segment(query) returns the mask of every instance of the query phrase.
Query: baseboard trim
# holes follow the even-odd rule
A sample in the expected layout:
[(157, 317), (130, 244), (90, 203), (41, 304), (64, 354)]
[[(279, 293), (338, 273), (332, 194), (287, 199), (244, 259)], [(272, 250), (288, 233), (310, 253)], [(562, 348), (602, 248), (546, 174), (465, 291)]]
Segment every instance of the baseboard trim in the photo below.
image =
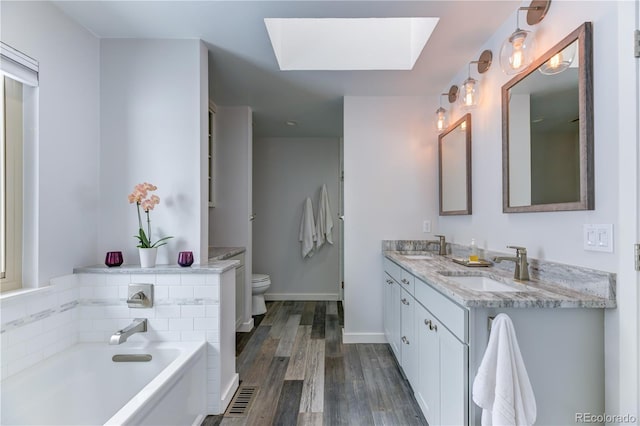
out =
[(388, 343), (384, 333), (346, 333), (342, 328), (342, 340), (344, 344), (363, 343)]
[(236, 330), (238, 332), (250, 332), (254, 327), (254, 320), (255, 319), (251, 318), (252, 319), (244, 323), (239, 323), (241, 324), (237, 325)]
[(335, 301), (339, 300), (339, 294), (311, 293), (265, 293), (265, 300), (270, 301)]
[(239, 374), (235, 373), (232, 379), (229, 383), (227, 387), (223, 392), (221, 400), (221, 409), (219, 415), (225, 412), (235, 393), (238, 388), (239, 384)]

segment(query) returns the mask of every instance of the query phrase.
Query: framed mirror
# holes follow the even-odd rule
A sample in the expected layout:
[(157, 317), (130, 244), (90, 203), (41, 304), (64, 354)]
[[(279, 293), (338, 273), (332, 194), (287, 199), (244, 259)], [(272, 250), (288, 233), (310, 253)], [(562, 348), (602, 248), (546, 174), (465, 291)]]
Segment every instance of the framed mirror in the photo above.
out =
[(471, 192), (471, 115), (467, 114), (452, 125), (439, 136), (439, 205), (441, 216), (452, 215), (468, 215), (472, 213)]
[(502, 87), (503, 213), (582, 210), (594, 210), (593, 106), (592, 49), (592, 27), (590, 22), (586, 22), (534, 62), (523, 72), (512, 79)]

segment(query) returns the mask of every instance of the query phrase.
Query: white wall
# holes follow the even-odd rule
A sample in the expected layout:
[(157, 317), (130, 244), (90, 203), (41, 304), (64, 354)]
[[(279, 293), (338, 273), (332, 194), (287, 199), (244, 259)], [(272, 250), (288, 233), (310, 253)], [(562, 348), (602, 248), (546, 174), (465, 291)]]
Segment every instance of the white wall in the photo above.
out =
[[(93, 35), (70, 19), (49, 2), (21, 2), (3, 1), (1, 7), (1, 37), (2, 41), (38, 60), (40, 65), (38, 145), (36, 149), (37, 160), (26, 163), (25, 173), (37, 176), (37, 193), (27, 191), (26, 196), (36, 200), (37, 239), (29, 244), (24, 261), (37, 263), (37, 274), (27, 274), (26, 288), (46, 285), (52, 277), (71, 273), (73, 267), (95, 263), (97, 246), (100, 190), (98, 180), (99, 162), (100, 120), (99, 41)], [(37, 167), (36, 174), (30, 168)]]
[[(638, 276), (632, 269), (632, 243), (638, 239), (638, 213), (636, 201), (638, 192), (637, 135), (634, 141), (639, 115), (633, 95), (635, 63), (631, 52), (635, 10), (634, 2), (627, 1), (603, 2), (553, 2), (548, 15), (535, 29), (540, 55), (585, 21), (593, 21), (594, 49), (594, 93), (595, 211), (503, 214), (501, 210), (501, 115), (500, 88), (510, 78), (502, 73), (497, 62), (481, 78), (483, 96), (480, 107), (474, 111), (473, 146), (473, 193), (474, 215), (466, 217), (441, 217), (437, 228), (451, 241), (466, 244), (473, 236), (483, 248), (505, 251), (508, 243), (527, 247), (531, 257), (576, 265), (618, 273), (617, 292), (618, 309), (606, 311), (606, 411), (611, 414), (638, 413)], [(583, 223), (609, 223), (614, 225), (614, 253), (588, 252), (583, 250)], [(514, 16), (483, 46), (498, 54), (502, 42), (513, 30)], [(458, 84), (466, 75), (466, 66), (451, 83)]]
[(243, 317), (243, 324), (247, 326), (252, 323), (251, 310), (252, 238), (251, 223), (248, 217), (253, 214), (252, 199), (252, 147), (253, 143), (252, 122), (252, 110), (248, 107), (224, 107), (218, 106), (216, 114), (216, 135), (215, 178), (216, 207), (209, 210), (209, 241), (211, 246), (224, 247), (245, 247), (245, 309)]
[(431, 107), (423, 97), (357, 97), (347, 96), (344, 100), (344, 199), (345, 229), (344, 233), (345, 267), (345, 341), (384, 341), (382, 322), (382, 271), (381, 239), (424, 239), (432, 236), (421, 232), (424, 218), (436, 222), (438, 213), (437, 172), (437, 147), (431, 117), (437, 106)]
[[(271, 285), (266, 297), (282, 300), (304, 299), (311, 300), (335, 300), (339, 293), (339, 222), (337, 218), (339, 203), (339, 175), (340, 139), (312, 138), (266, 138), (254, 140), (253, 183), (253, 205), (256, 216), (253, 229), (253, 264), (255, 273), (270, 273)], [(334, 223), (333, 234), (334, 246), (326, 243), (310, 258), (302, 259), (299, 232), (301, 213), (306, 197), (310, 197), (314, 206), (314, 212), (317, 219), (319, 194), (322, 184), (326, 184)]]
[(200, 40), (167, 40), (103, 39), (101, 43), (101, 115), (100, 184), (99, 254), (111, 250), (122, 250), (127, 264), (139, 263), (134, 236), (137, 232), (138, 224), (134, 205), (128, 204), (127, 197), (137, 183), (147, 181), (156, 185), (161, 202), (151, 213), (152, 239), (173, 235), (168, 245), (158, 250), (158, 264), (176, 263), (178, 250), (193, 250), (196, 264), (206, 258), (207, 232), (201, 232), (202, 215), (206, 215), (206, 198), (202, 196), (207, 174), (206, 161), (201, 155), (206, 148), (207, 104), (208, 83), (205, 62), (207, 53)]
[[(606, 411), (610, 414), (637, 413), (638, 393), (638, 276), (632, 266), (632, 243), (638, 239), (638, 111), (633, 94), (637, 89), (637, 65), (631, 54), (636, 2), (565, 2), (555, 1), (544, 21), (536, 28), (540, 54), (586, 21), (592, 21), (594, 32), (595, 181), (596, 209), (592, 211), (502, 214), (501, 87), (509, 78), (503, 74), (497, 61), (501, 43), (514, 29), (515, 16), (509, 19), (480, 50), (491, 49), (496, 59), (490, 70), (480, 77), (483, 94), (480, 107), (473, 111), (472, 161), (473, 216), (439, 217), (433, 231), (445, 234), (449, 241), (466, 244), (474, 237), (482, 248), (508, 252), (506, 244), (526, 245), (531, 257), (615, 272), (618, 276), (618, 309), (606, 311)], [(376, 337), (381, 331), (381, 239), (420, 239), (419, 220), (437, 207), (436, 134), (429, 126), (422, 133), (423, 152), (411, 152), (415, 145), (408, 142), (415, 122), (420, 119), (427, 126), (438, 105), (435, 94), (429, 101), (417, 101), (413, 98), (345, 98), (345, 290), (345, 341), (354, 333), (370, 332)], [(582, 226), (586, 223), (613, 223), (615, 253), (585, 252), (582, 247)], [(465, 66), (450, 83), (459, 85), (468, 73)], [(451, 117), (452, 122), (464, 113), (458, 109)], [(379, 194), (372, 198), (374, 188)]]

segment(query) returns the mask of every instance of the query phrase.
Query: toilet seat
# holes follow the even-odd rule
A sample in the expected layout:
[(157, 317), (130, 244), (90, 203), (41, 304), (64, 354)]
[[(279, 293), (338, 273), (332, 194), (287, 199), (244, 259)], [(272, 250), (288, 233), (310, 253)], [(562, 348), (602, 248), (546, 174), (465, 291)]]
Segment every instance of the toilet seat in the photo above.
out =
[(252, 274), (252, 284), (260, 283), (263, 282), (270, 281), (270, 279), (269, 275), (263, 274)]

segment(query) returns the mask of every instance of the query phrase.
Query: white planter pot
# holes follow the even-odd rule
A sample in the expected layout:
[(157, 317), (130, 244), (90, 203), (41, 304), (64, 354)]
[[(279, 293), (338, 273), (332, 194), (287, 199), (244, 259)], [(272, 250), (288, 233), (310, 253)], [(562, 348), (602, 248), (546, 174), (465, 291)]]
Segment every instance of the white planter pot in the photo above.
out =
[(156, 263), (157, 251), (157, 247), (153, 248), (139, 248), (140, 264), (141, 268), (150, 268), (155, 267)]

